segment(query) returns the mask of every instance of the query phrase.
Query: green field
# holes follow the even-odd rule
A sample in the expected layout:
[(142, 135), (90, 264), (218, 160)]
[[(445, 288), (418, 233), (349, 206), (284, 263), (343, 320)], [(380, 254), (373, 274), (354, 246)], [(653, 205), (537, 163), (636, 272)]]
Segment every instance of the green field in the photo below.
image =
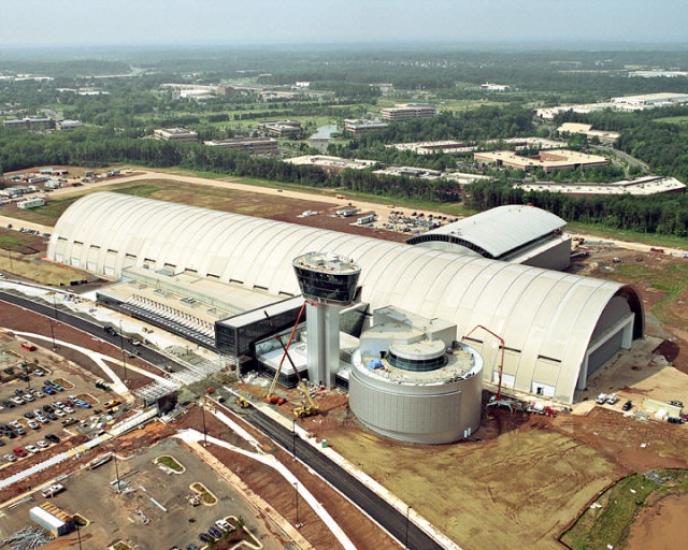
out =
[(668, 124), (688, 125), (688, 114), (683, 116), (664, 117), (655, 119), (653, 120), (656, 122)]
[(602, 508), (588, 508), (569, 531), (561, 537), (562, 542), (575, 550), (606, 548), (609, 544), (616, 548), (622, 548), (628, 536), (630, 527), (639, 512), (653, 493), (660, 495), (688, 493), (688, 472), (684, 470), (667, 470), (656, 472), (657, 477), (637, 474), (622, 479), (600, 497), (597, 502)]

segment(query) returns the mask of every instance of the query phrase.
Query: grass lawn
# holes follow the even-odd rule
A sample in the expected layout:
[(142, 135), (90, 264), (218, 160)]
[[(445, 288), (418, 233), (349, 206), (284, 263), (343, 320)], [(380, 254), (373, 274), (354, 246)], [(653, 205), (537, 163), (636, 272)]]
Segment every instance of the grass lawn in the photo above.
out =
[(156, 462), (158, 464), (160, 464), (168, 468), (177, 473), (182, 473), (185, 469), (175, 458), (168, 455), (157, 457)]
[(0, 249), (23, 254), (31, 254), (36, 253), (44, 249), (45, 245), (42, 238), (36, 236), (31, 234), (23, 233), (17, 231), (0, 228)]
[(620, 279), (632, 282), (641, 281), (645, 284), (663, 293), (661, 298), (652, 306), (652, 313), (656, 315), (658, 319), (665, 322), (670, 320), (673, 311), (672, 307), (688, 290), (688, 262), (660, 266), (649, 265), (645, 263), (627, 263), (619, 264), (616, 268), (616, 276)]
[(575, 550), (606, 548), (609, 544), (616, 548), (623, 547), (634, 519), (645, 504), (649, 496), (654, 493), (663, 494), (685, 494), (688, 490), (688, 472), (684, 471), (669, 470), (656, 472), (661, 476), (662, 480), (651, 479), (642, 474), (634, 474), (619, 481), (597, 501), (603, 507), (586, 510), (570, 530), (563, 535), (560, 540)]
[(688, 115), (681, 116), (665, 117), (654, 119), (655, 122), (670, 124), (688, 125)]
[(51, 226), (55, 225), (57, 220), (71, 204), (77, 200), (78, 196), (63, 199), (51, 200), (49, 198), (47, 204), (43, 207), (27, 210), (16, 208), (3, 212), (4, 215), (34, 223)]

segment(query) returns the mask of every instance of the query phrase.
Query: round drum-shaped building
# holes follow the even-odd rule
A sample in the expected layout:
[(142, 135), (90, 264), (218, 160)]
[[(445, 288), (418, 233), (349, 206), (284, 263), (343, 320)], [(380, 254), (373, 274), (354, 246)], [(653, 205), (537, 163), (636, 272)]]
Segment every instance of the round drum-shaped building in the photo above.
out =
[[(478, 353), (468, 346), (461, 345), (447, 354), (447, 363), (433, 370), (409, 370), (395, 366), (386, 358), (372, 364), (361, 359), (360, 351), (356, 353), (349, 380), (349, 406), (360, 422), (370, 429), (386, 437), (408, 443), (429, 444), (449, 443), (465, 438), (478, 429), (481, 417), (482, 359)], [(414, 360), (408, 360), (405, 365), (413, 364)]]
[(384, 436), (405, 442), (424, 444), (449, 443), (467, 437), (480, 426), (483, 358), (470, 346), (456, 342), (454, 335), (456, 328), (453, 323), (437, 319), (427, 319), (399, 308), (387, 307), (373, 311), (372, 326), (361, 333), (359, 349), (354, 352), (349, 380), (349, 406), (361, 423)]

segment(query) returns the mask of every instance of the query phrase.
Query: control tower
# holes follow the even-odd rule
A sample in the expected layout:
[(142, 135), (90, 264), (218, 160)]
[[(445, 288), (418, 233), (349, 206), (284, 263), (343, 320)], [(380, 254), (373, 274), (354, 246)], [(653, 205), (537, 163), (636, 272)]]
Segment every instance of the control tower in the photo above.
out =
[(293, 265), (302, 294), (306, 301), (307, 361), (309, 380), (315, 384), (321, 383), (330, 388), (335, 384), (335, 376), (339, 367), (339, 313), (342, 308), (354, 302), (356, 298), (360, 267), (351, 260), (337, 255), (317, 252), (311, 252), (294, 258)]

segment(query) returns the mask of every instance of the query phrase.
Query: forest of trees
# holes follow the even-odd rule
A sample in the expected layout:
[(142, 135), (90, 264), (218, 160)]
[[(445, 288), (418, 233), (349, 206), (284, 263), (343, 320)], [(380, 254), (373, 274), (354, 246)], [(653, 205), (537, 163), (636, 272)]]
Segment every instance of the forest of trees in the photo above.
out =
[(251, 156), (238, 151), (207, 147), (200, 144), (179, 144), (163, 141), (125, 137), (106, 130), (83, 129), (78, 131), (37, 136), (21, 132), (0, 130), (0, 166), (5, 172), (46, 164), (55, 164), (95, 166), (111, 163), (131, 163), (154, 167), (181, 167), (194, 170), (210, 171), (317, 187), (345, 188), (358, 191), (393, 197), (440, 201), (460, 201), (459, 184), (450, 181), (388, 176), (382, 177), (372, 174), (370, 170), (361, 171), (349, 170), (330, 175), (318, 167), (308, 166), (297, 166), (272, 158)]

